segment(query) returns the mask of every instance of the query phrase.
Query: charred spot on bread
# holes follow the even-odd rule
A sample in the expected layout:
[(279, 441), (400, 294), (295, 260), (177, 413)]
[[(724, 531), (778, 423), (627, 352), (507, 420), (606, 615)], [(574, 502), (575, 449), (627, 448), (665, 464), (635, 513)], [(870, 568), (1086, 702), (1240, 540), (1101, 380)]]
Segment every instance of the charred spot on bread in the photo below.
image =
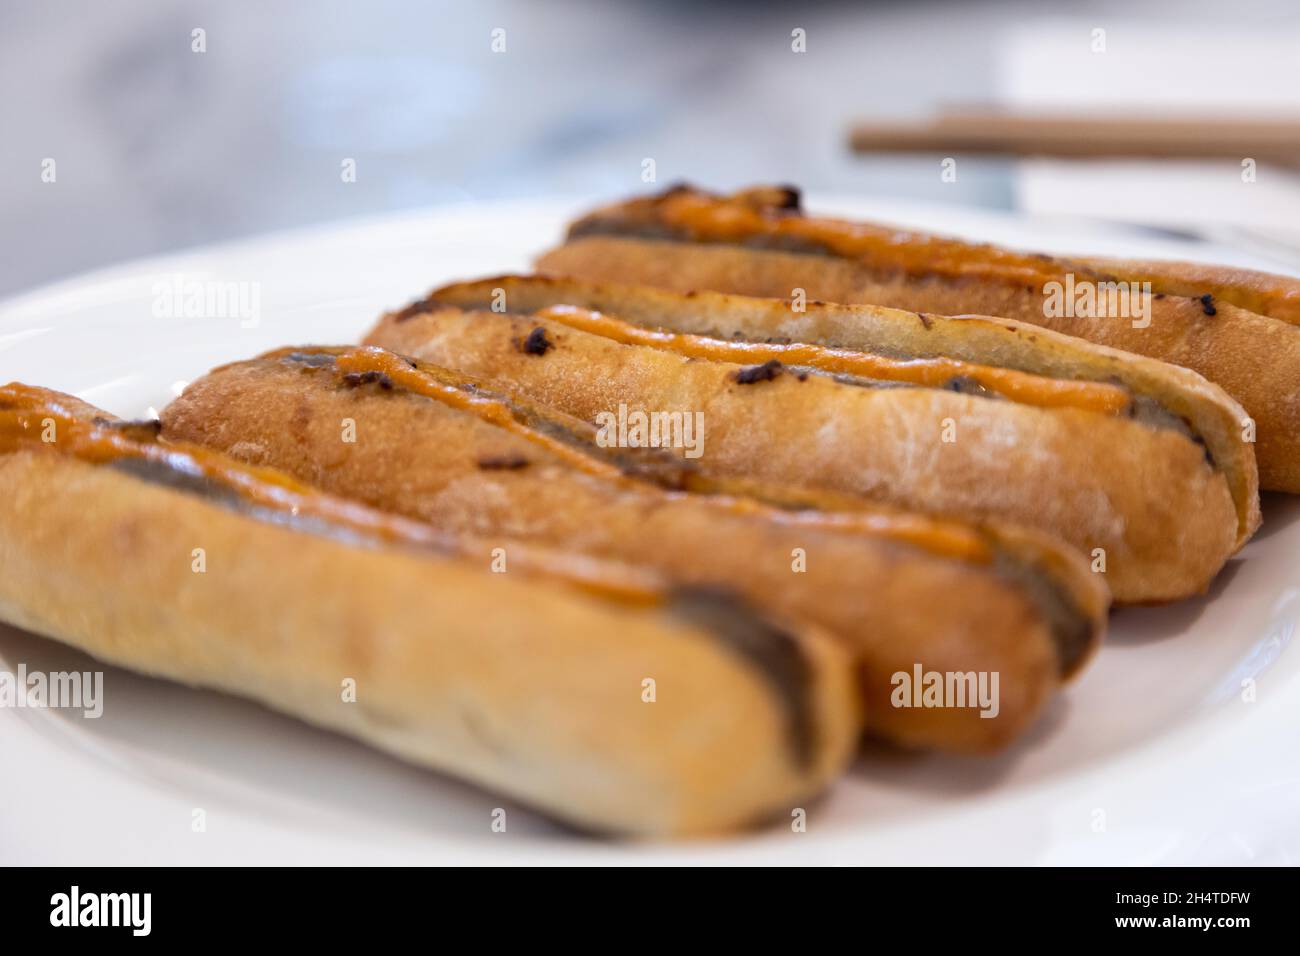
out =
[(355, 388), (370, 384), (377, 384), (382, 390), (389, 391), (393, 390), (394, 384), (392, 380), (386, 373), (374, 369), (361, 372), (354, 372), (346, 373), (342, 378), (343, 383), (350, 388)]
[(1213, 316), (1217, 314), (1217, 311), (1212, 294), (1207, 293), (1199, 297), (1199, 301), (1204, 314), (1208, 316)]
[[(205, 502), (250, 519), (354, 546), (375, 547), (382, 543), (380, 539), (321, 515), (302, 513), (295, 509), (259, 503), (250, 499), (238, 487), (196, 470), (182, 454), (161, 459), (128, 455), (107, 462), (107, 467), (140, 481), (169, 490), (192, 495)], [(451, 540), (437, 532), (405, 546), (440, 554), (455, 554)]]
[(199, 472), (180, 467), (176, 461), (129, 455), (115, 458), (107, 463), (110, 468), (144, 482), (173, 490), (191, 494), (238, 512), (246, 512), (253, 506), (235, 489)]
[[(761, 212), (785, 215), (801, 214), (801, 193), (797, 187), (786, 184), (747, 187), (726, 197), (726, 201), (747, 205)], [(699, 190), (689, 189), (686, 191), (703, 196), (710, 196), (710, 194)]]
[(997, 573), (1019, 588), (1039, 612), (1047, 626), (1052, 639), (1060, 671), (1063, 676), (1068, 676), (1078, 669), (1093, 643), (1095, 625), (1092, 619), (1079, 605), (1060, 580), (1046, 569), (1026, 562), (1004, 551), (998, 551), (993, 565)]
[(151, 442), (161, 434), (162, 424), (160, 420), (155, 418), (129, 420), (111, 419), (96, 415), (91, 421), (96, 427), (111, 429), (133, 439), (145, 442)]
[(802, 646), (790, 632), (778, 626), (727, 590), (707, 587), (689, 587), (674, 590), (670, 595), (669, 610), (714, 637), (724, 649), (755, 670), (769, 688), (784, 719), (787, 739), (792, 760), (801, 769), (810, 768), (817, 754), (818, 732), (814, 704), (814, 672)]
[(304, 365), (310, 368), (321, 368), (336, 365), (336, 356), (328, 353), (294, 351), (285, 356), (285, 360)]
[(519, 346), (523, 354), (542, 356), (550, 349), (554, 347), (554, 343), (547, 338), (545, 329), (541, 326), (534, 327)]
[(525, 456), (517, 454), (509, 455), (487, 456), (477, 459), (477, 467), (482, 470), (496, 470), (515, 471), (528, 467), (531, 463)]
[(1159, 399), (1149, 395), (1134, 393), (1131, 397), (1127, 413), (1129, 418), (1151, 428), (1169, 430), (1181, 435), (1202, 448), (1208, 465), (1216, 468), (1215, 461), (1206, 441), (1189, 420), (1167, 408)]
[(802, 212), (802, 196), (799, 188), (788, 184), (783, 184), (778, 187), (781, 197), (777, 207), (786, 210)]
[(1212, 468), (1216, 468), (1216, 462), (1207, 442), (1201, 434), (1190, 431), (1190, 424), (1189, 426), (1189, 436), (1191, 440), (1202, 448), (1206, 464)]
[(747, 385), (773, 380), (780, 375), (784, 368), (783, 364), (778, 360), (772, 359), (760, 365), (748, 366), (743, 368), (734, 373), (734, 379), (738, 384)]
[(972, 376), (958, 375), (947, 380), (942, 386), (943, 390), (968, 395), (973, 395), (988, 398), (997, 398), (997, 394), (988, 389)]
[(917, 312), (917, 317), (925, 330), (928, 331), (932, 329), (933, 325), (933, 321), (924, 313)]
[(768, 208), (788, 213), (802, 213), (802, 201), (801, 192), (797, 187), (787, 184), (782, 184), (763, 191), (764, 205)]

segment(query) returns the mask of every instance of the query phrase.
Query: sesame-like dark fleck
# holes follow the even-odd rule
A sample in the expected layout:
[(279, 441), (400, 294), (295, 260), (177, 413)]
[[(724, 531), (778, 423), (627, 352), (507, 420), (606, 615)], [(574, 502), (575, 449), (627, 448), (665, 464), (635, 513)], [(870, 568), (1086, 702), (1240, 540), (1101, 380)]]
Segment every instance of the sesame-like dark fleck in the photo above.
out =
[(978, 380), (970, 376), (958, 375), (951, 378), (943, 384), (942, 389), (962, 394), (977, 395), (987, 394), (987, 390)]
[(375, 370), (367, 370), (363, 372), (353, 372), (345, 374), (342, 380), (345, 385), (354, 388), (369, 384), (378, 384), (382, 390), (393, 390), (394, 384), (390, 377), (385, 373)]
[(510, 471), (523, 469), (529, 465), (530, 461), (522, 455), (501, 455), (499, 456), (487, 456), (479, 459), (476, 466), (483, 470), (505, 470)]
[(783, 365), (779, 360), (773, 359), (760, 365), (745, 367), (735, 373), (735, 379), (738, 384), (747, 385), (773, 380), (783, 371)]
[(539, 326), (531, 331), (522, 344), (522, 351), (526, 354), (539, 356), (543, 355), (550, 349), (554, 347), (554, 343), (549, 340), (543, 327)]
[(1206, 293), (1199, 298), (1202, 309), (1205, 315), (1209, 316), (1213, 316), (1217, 314), (1217, 309), (1214, 303), (1213, 297), (1210, 293)]
[(778, 186), (779, 198), (775, 206), (775, 208), (797, 212), (801, 210), (801, 191), (796, 187), (788, 185)]

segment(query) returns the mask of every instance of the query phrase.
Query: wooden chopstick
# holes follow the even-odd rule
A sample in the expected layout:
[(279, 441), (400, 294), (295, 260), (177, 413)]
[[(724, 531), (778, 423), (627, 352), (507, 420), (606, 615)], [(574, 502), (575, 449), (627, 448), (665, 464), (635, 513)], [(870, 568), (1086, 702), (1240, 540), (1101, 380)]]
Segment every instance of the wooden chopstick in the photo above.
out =
[(855, 152), (899, 152), (978, 153), (1021, 156), (1184, 158), (1229, 158), (1240, 161), (1246, 158), (1300, 166), (1300, 116), (1271, 118), (1134, 116), (1101, 117), (1092, 115), (1033, 114), (978, 107), (945, 110), (931, 118), (919, 121), (877, 121), (857, 123), (850, 131), (849, 143)]

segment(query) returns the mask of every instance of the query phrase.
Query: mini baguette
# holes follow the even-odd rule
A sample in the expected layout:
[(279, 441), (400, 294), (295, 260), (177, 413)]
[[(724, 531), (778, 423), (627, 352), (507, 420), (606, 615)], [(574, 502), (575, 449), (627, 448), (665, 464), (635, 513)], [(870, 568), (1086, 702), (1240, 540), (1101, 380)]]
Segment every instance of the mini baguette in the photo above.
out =
[[(630, 450), (600, 448), (594, 428), (584, 422), (504, 396), (494, 396), (468, 378), (372, 349), (296, 347), (222, 367), (190, 384), (162, 413), (163, 438), (205, 445), (255, 465), (273, 466), (322, 489), (455, 533), (498, 536), (651, 568), (680, 586), (724, 587), (780, 617), (813, 622), (845, 643), (857, 661), (868, 731), (895, 744), (955, 751), (987, 750), (1006, 744), (1030, 725), (1053, 694), (1095, 649), (1103, 629), (1107, 598), (1101, 578), (1069, 549), (1033, 534), (949, 524), (920, 516), (848, 511), (804, 491), (800, 509), (781, 508), (718, 492), (691, 472), (688, 460), (649, 468)], [(927, 709), (893, 707), (894, 674), (910, 674), (918, 663), (927, 671), (999, 674), (999, 701), (995, 712), (970, 706)], [(354, 422), (356, 442), (340, 442), (340, 422)]]
[[(802, 290), (809, 300), (872, 304), (926, 313), (987, 315), (1011, 318), (1195, 370), (1239, 400), (1253, 421), (1261, 485), (1266, 489), (1300, 493), (1300, 280), (1258, 272), (1208, 266), (1098, 258), (1055, 258), (923, 234), (888, 226), (803, 216), (797, 191), (761, 186), (726, 198), (683, 187), (593, 211), (572, 224), (567, 242), (538, 259), (540, 270), (583, 278), (646, 284), (683, 292), (703, 289), (785, 299)], [(1050, 290), (1099, 288), (1107, 282), (1150, 283), (1150, 295), (1137, 292), (1144, 318), (1046, 308)]]
[[(1173, 425), (1166, 427), (1086, 407), (1049, 407), (918, 384), (846, 382), (830, 371), (770, 363), (784, 346), (713, 339), (647, 344), (635, 325), (570, 304), (572, 286), (520, 279), (504, 301), (514, 313), (491, 312), (484, 297), (502, 280), (449, 288), (381, 320), (365, 341), (458, 370), (509, 392), (520, 393), (588, 421), (625, 403), (630, 410), (704, 412), (708, 438), (698, 466), (707, 474), (811, 485), (904, 507), (972, 520), (1005, 520), (1049, 532), (1104, 560), (1107, 581), (1117, 602), (1166, 601), (1203, 591), (1216, 572), (1258, 525), (1257, 489), (1250, 451), (1226, 435), (1239, 410), (1222, 392), (1190, 373), (1152, 363), (1122, 374), (1119, 384), (1098, 382), (1088, 387), (1145, 401), (1175, 404), (1161, 412)], [(737, 297), (681, 296), (623, 289), (616, 306), (668, 329), (717, 322), (780, 306)], [(1029, 375), (1019, 385), (1048, 392), (1079, 387), (1072, 381)], [(1129, 357), (1081, 343), (1100, 367), (1122, 370)], [(1042, 351), (1044, 371), (1061, 356), (1026, 339), (1020, 346)], [(1204, 435), (1180, 430), (1188, 413), (1205, 426)], [(831, 358), (850, 362), (889, 359), (845, 353)], [(1144, 376), (1153, 380), (1154, 397), (1136, 389)], [(984, 365), (971, 374), (997, 377), (998, 369)], [(541, 350), (526, 348), (530, 335), (547, 343)], [(809, 349), (800, 346), (794, 354), (805, 363)], [(956, 337), (963, 326), (940, 323)], [(985, 350), (982, 359), (992, 364), (997, 354)], [(1006, 339), (1020, 334), (1007, 323)]]
[(1158, 403), (1186, 422), (1204, 444), (1231, 489), (1238, 520), (1237, 546), (1241, 547), (1259, 525), (1258, 476), (1252, 446), (1242, 441), (1241, 424), (1246, 412), (1221, 389), (1188, 369), (1099, 345), (1014, 320), (927, 315), (874, 306), (808, 302), (800, 312), (780, 300), (703, 292), (683, 296), (655, 288), (556, 277), (508, 275), (440, 287), (413, 308), (423, 311), (440, 304), (472, 309), (486, 307), (499, 292), (516, 312), (529, 313), (563, 304), (611, 314), (636, 325), (732, 340), (762, 343), (803, 342), (898, 357), (910, 363), (939, 358), (1018, 371), (1060, 382), (1111, 383)]
[[(400, 756), (503, 792), (584, 829), (650, 836), (715, 833), (752, 825), (810, 799), (845, 767), (859, 730), (856, 693), (846, 654), (815, 630), (788, 630), (720, 593), (673, 592), (648, 573), (506, 542), (510, 572), (490, 574), (484, 543), (445, 535), (306, 488), (284, 475), (235, 463), (208, 450), (159, 443), (148, 425), (121, 423), (65, 395), (13, 385), (0, 391), (0, 618), (74, 645), (103, 660), (161, 677), (239, 694)], [(356, 703), (342, 700), (347, 678), (356, 680)], [(643, 701), (646, 679), (656, 681), (656, 701)]]

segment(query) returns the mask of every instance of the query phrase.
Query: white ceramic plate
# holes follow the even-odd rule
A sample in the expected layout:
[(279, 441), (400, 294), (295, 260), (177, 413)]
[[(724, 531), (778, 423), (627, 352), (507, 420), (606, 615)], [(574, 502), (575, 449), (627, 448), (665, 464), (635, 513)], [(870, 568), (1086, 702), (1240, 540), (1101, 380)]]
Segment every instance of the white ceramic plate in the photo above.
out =
[[(1032, 733), (1011, 751), (989, 760), (871, 753), (809, 815), (807, 832), (773, 831), (724, 841), (647, 846), (602, 842), (574, 835), (504, 801), (234, 698), (105, 669), (105, 713), (97, 721), (61, 710), (0, 709), (0, 863), (91, 863), (391, 862), (1284, 863), (1300, 859), (1300, 657), (1289, 644), (1300, 610), (1300, 498), (1269, 497), (1262, 531), (1222, 574), (1209, 597), (1164, 608), (1119, 611), (1107, 647)], [(124, 416), (165, 405), (176, 386), (218, 364), (289, 343), (352, 342), (386, 308), (397, 307), (444, 280), (523, 269), (587, 200), (565, 202), (482, 204), (298, 232), (121, 266), (43, 289), (0, 305), (0, 382), (14, 379), (70, 391)], [(1267, 267), (1226, 249), (1193, 248), (1127, 233), (1037, 224), (985, 213), (814, 196), (811, 207), (852, 216), (870, 216), (1037, 248), (1131, 255), (1182, 255)], [(257, 284), (259, 321), (157, 317), (157, 284), (176, 277)], [(98, 669), (87, 657), (62, 645), (0, 626), (0, 668), (51, 671)], [(507, 808), (507, 832), (489, 827), (495, 807)], [(190, 825), (198, 808), (205, 812), (203, 833)], [(1254, 701), (1243, 699), (1246, 680), (1254, 681)]]

